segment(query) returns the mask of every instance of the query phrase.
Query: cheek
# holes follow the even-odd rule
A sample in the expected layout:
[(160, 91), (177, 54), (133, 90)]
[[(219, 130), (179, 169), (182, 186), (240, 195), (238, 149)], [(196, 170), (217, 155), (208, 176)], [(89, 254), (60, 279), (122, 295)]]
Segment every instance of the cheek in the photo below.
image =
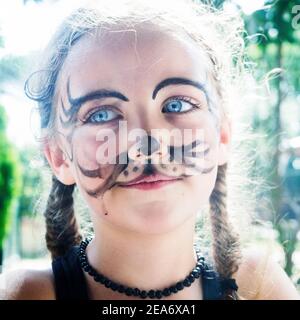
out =
[(99, 127), (95, 126), (84, 126), (77, 128), (74, 132), (72, 140), (72, 147), (74, 159), (73, 164), (73, 168), (76, 178), (76, 182), (79, 187), (81, 186), (85, 191), (90, 190), (88, 191), (97, 190), (102, 186), (103, 186), (107, 178), (113, 173), (114, 165), (110, 163), (105, 163), (100, 159), (97, 158), (98, 152), (102, 145), (108, 142), (103, 141), (99, 141), (98, 137)]
[[(214, 115), (212, 115), (208, 110), (202, 111), (203, 110), (194, 112), (190, 115), (181, 117), (180, 116), (174, 121), (174, 125), (182, 131), (183, 133), (185, 144), (194, 140), (198, 140), (202, 141), (209, 146), (209, 151), (203, 158), (206, 164), (216, 165), (218, 157), (218, 152), (220, 135), (217, 126), (217, 121)], [(186, 130), (191, 133), (191, 136), (185, 134)], [(185, 140), (186, 136), (188, 140)]]
[(190, 194), (188, 196), (194, 204), (196, 206), (201, 206), (205, 205), (209, 202), (209, 198), (212, 192), (215, 185), (217, 173), (217, 169), (218, 167), (216, 166), (213, 171), (206, 175), (202, 175), (194, 176), (190, 177), (187, 181), (188, 185), (188, 189), (190, 190)]
[(95, 129), (92, 130), (84, 128), (80, 128), (74, 132), (73, 140), (73, 144), (74, 158), (82, 165), (88, 168), (94, 168), (97, 166), (96, 157), (97, 149), (101, 143), (101, 142), (96, 141), (96, 134)]
[(120, 142), (119, 136), (118, 125), (110, 128), (104, 128), (94, 125), (96, 126), (84, 126), (76, 129), (73, 136), (73, 149), (79, 161), (87, 166), (95, 168), (97, 166), (104, 166), (108, 164), (115, 164), (118, 154), (124, 152), (126, 148), (126, 145), (122, 139)]
[(212, 145), (214, 145), (216, 141), (218, 136), (217, 121), (214, 115), (210, 111), (206, 110), (199, 110), (186, 115), (179, 116), (172, 116), (174, 117), (168, 121), (172, 122), (173, 126), (181, 130), (191, 130), (194, 136), (198, 131), (198, 134), (202, 135), (204, 140)]

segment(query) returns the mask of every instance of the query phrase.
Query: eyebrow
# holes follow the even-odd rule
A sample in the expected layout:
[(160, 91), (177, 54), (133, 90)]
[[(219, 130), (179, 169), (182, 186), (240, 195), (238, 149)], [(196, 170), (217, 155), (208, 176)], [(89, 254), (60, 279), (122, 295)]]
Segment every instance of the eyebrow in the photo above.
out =
[[(104, 98), (108, 98), (110, 97), (119, 99), (123, 101), (128, 102), (129, 100), (126, 96), (116, 90), (102, 89), (97, 90), (89, 92), (86, 94), (77, 98), (72, 98), (70, 91), (70, 77), (67, 82), (67, 94), (69, 102), (71, 106), (71, 108), (67, 110), (62, 104), (62, 109), (65, 116), (72, 118), (78, 111), (82, 105), (88, 101), (93, 100)], [(160, 90), (168, 86), (175, 85), (189, 85), (197, 88), (206, 94), (205, 95), (208, 102), (209, 98), (206, 90), (204, 84), (200, 83), (200, 82), (180, 77), (172, 77), (163, 80), (157, 84), (154, 90), (152, 96), (153, 101)]]
[(89, 92), (86, 94), (77, 98), (72, 98), (70, 91), (70, 77), (67, 82), (67, 94), (68, 100), (71, 106), (71, 108), (67, 110), (63, 107), (63, 111), (66, 117), (71, 117), (76, 113), (77, 113), (81, 106), (88, 101), (104, 98), (110, 98), (110, 97), (119, 99), (126, 102), (130, 100), (126, 97), (126, 96), (119, 92), (114, 90), (105, 89), (101, 89)]
[(157, 94), (159, 91), (167, 86), (174, 85), (190, 85), (195, 87), (201, 90), (205, 95), (208, 101), (208, 96), (207, 91), (205, 88), (204, 84), (200, 83), (201, 82), (191, 80), (186, 78), (178, 77), (171, 77), (173, 78), (168, 78), (160, 82), (155, 88), (153, 92), (152, 97), (153, 101), (156, 98)]

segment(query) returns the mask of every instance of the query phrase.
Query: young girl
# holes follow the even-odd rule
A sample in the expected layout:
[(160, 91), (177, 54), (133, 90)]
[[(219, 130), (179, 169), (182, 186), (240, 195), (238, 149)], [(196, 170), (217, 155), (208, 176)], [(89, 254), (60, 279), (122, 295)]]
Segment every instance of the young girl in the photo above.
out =
[[(227, 170), (230, 163), (232, 132), (228, 108), (234, 84), (238, 82), (243, 47), (241, 23), (222, 12), (215, 12), (208, 6), (190, 1), (162, 1), (158, 4), (151, 1), (115, 1), (101, 1), (79, 9), (64, 21), (45, 52), (44, 64), (38, 72), (38, 90), (32, 89), (31, 79), (25, 84), (28, 97), (38, 101), (43, 137), (43, 151), (53, 173), (52, 184), (45, 213), (47, 231), (46, 242), (53, 258), (52, 267), (45, 271), (25, 271), (6, 277), (6, 299), (251, 299), (299, 299), (298, 293), (285, 273), (276, 263), (253, 250), (243, 252), (240, 247), (239, 239), (230, 222), (227, 207)], [(212, 231), (212, 261), (196, 243), (194, 232), (198, 214), (208, 204)], [(73, 192), (76, 187), (89, 208), (94, 233), (92, 239), (82, 239), (73, 206)]]

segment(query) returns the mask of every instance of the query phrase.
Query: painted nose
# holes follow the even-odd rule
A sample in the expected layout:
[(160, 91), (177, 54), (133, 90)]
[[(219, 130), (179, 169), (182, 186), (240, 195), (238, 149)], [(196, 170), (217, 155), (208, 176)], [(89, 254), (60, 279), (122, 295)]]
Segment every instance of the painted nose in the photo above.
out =
[(159, 150), (160, 146), (159, 142), (153, 137), (148, 135), (149, 136), (144, 136), (141, 140), (141, 144), (140, 151), (143, 155), (148, 156), (149, 156)]

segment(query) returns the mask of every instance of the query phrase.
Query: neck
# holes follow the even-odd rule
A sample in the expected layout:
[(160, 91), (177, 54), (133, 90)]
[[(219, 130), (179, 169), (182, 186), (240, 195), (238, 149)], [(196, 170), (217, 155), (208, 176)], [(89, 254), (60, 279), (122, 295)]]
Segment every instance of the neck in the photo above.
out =
[[(175, 229), (165, 234), (143, 234), (125, 231), (121, 232), (111, 225), (102, 222), (95, 231), (95, 236), (86, 249), (89, 262), (96, 270), (114, 281), (127, 286), (144, 290), (159, 289), (163, 289), (184, 279), (195, 266), (197, 258), (195, 254), (193, 245), (194, 241), (194, 235), (195, 217), (193, 216)], [(197, 295), (201, 292), (199, 283), (195, 281), (192, 286), (176, 293), (176, 299), (182, 296), (180, 299), (184, 298), (184, 295), (192, 292)]]

